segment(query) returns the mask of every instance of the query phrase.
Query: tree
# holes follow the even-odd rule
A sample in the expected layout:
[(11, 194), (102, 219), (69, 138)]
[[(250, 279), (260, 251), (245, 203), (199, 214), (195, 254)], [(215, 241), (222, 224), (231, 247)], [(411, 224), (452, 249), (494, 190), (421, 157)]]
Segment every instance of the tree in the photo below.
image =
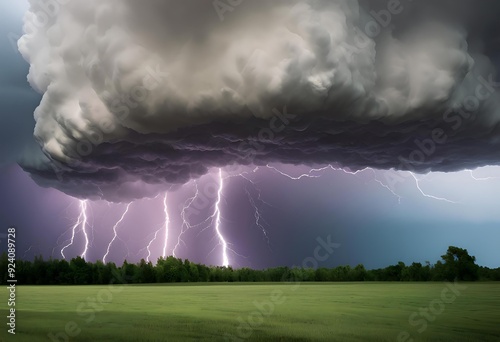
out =
[(157, 276), (157, 282), (177, 282), (181, 281), (182, 276), (183, 277), (187, 278), (188, 275), (181, 260), (176, 258), (172, 256), (168, 256), (167, 258), (160, 257), (157, 262), (156, 270)]
[(48, 284), (47, 279), (46, 273), (47, 269), (47, 263), (44, 261), (42, 256), (41, 255), (39, 256), (35, 256), (33, 263), (33, 268), (32, 268), (35, 279), (35, 284), (40, 285), (44, 285)]
[[(460, 280), (471, 281), (479, 279), (484, 280), (500, 280), (500, 268), (492, 269), (485, 267), (480, 267), (475, 264), (475, 257), (469, 255), (466, 249), (450, 246), (446, 254), (432, 266), (428, 260), (424, 265), (415, 262), (408, 266), (402, 262), (383, 268), (367, 270), (361, 263), (353, 268), (349, 265), (332, 268), (322, 268), (276, 267), (263, 270), (256, 270), (248, 268), (234, 269), (230, 266), (207, 266), (176, 258), (172, 256), (160, 257), (156, 265), (143, 259), (138, 263), (129, 263), (125, 260), (122, 266), (118, 267), (113, 263), (104, 264), (100, 261), (93, 262), (87, 262), (81, 257), (73, 258), (69, 263), (65, 260), (44, 259), (40, 256), (35, 257), (33, 261), (16, 260), (16, 279), (23, 284), (106, 284), (118, 282), (123, 283), (182, 282), (235, 282), (239, 281), (258, 282), (268, 281), (277, 282), (326, 281), (425, 281)], [(7, 254), (3, 252), (0, 256), (0, 269), (5, 270), (1, 280), (6, 283), (8, 261)]]
[(365, 281), (367, 277), (367, 272), (364, 266), (365, 265), (359, 264), (353, 269), (352, 268), (349, 274), (349, 280), (352, 281)]
[(199, 281), (202, 282), (208, 282), (209, 280), (209, 269), (207, 266), (198, 264), (196, 266), (198, 269), (199, 277)]
[(65, 259), (59, 261), (57, 269), (57, 274), (55, 282), (57, 284), (67, 285), (73, 283), (73, 277), (70, 265)]
[(123, 278), (128, 283), (133, 283), (136, 278), (136, 274), (138, 273), (138, 267), (136, 264), (128, 263), (126, 259), (125, 259), (121, 268), (121, 274)]
[(328, 281), (329, 279), (329, 274), (328, 269), (324, 268), (317, 268), (315, 274), (315, 281)]
[(92, 284), (104, 284), (103, 280), (103, 276), (104, 264), (99, 260), (94, 263), (95, 264), (89, 263), (89, 267), (91, 268), (92, 278)]
[(478, 275), (479, 267), (475, 264), (476, 259), (475, 256), (470, 256), (467, 250), (453, 246), (449, 246), (446, 254), (441, 256), (444, 262), (444, 275), (447, 280), (451, 281), (455, 279), (466, 281), (473, 281), (478, 279)]
[(200, 277), (198, 268), (195, 264), (190, 262), (187, 259), (185, 262), (185, 266), (187, 264), (186, 268), (188, 269), (189, 277), (189, 281), (192, 282), (198, 282)]
[(330, 275), (330, 279), (334, 281), (348, 281), (348, 276), (351, 270), (351, 269), (350, 265), (347, 265), (343, 266), (339, 266), (335, 268), (331, 269)]
[(404, 263), (400, 261), (399, 261), (397, 265), (393, 265), (389, 266), (384, 270), (385, 278), (384, 280), (389, 281), (401, 281), (403, 278), (403, 271), (404, 271), (406, 267)]
[(403, 280), (410, 281), (421, 281), (425, 280), (424, 269), (422, 264), (420, 263), (413, 262), (412, 264), (403, 271)]
[(86, 262), (82, 257), (79, 256), (70, 260), (70, 268), (72, 272), (73, 276), (73, 283), (78, 285), (82, 285), (90, 283), (89, 282), (89, 278), (90, 270)]
[(153, 283), (155, 282), (155, 278), (154, 267), (151, 262), (147, 262), (143, 259), (141, 259), (141, 260), (138, 267), (138, 272), (136, 275), (136, 279), (134, 279), (135, 282), (140, 283)]

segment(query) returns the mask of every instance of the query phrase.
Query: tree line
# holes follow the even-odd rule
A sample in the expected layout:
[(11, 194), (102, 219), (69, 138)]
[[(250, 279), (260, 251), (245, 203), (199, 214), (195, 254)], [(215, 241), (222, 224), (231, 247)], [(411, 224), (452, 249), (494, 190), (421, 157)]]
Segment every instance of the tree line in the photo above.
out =
[[(45, 260), (40, 256), (31, 261), (16, 260), (16, 277), (18, 284), (45, 285), (73, 285), (123, 283), (162, 283), (185, 282), (277, 282), (316, 281), (320, 282), (353, 281), (449, 281), (455, 280), (468, 281), (500, 281), (500, 268), (493, 269), (477, 266), (475, 257), (469, 255), (466, 249), (450, 246), (445, 254), (441, 256), (441, 260), (432, 265), (428, 261), (424, 264), (415, 262), (410, 265), (406, 265), (402, 261), (384, 268), (368, 270), (361, 264), (354, 267), (348, 265), (331, 268), (319, 268), (277, 267), (260, 270), (245, 268), (233, 269), (232, 267), (208, 266), (176, 258), (172, 256), (158, 259), (156, 265), (143, 259), (138, 263), (129, 263), (125, 260), (120, 267), (111, 262), (105, 264), (100, 261), (94, 263), (85, 261), (82, 257), (73, 258), (69, 261), (53, 259)], [(8, 276), (7, 267), (8, 262), (7, 254), (3, 253), (0, 258), (0, 266), (3, 271), (3, 283), (5, 284)]]

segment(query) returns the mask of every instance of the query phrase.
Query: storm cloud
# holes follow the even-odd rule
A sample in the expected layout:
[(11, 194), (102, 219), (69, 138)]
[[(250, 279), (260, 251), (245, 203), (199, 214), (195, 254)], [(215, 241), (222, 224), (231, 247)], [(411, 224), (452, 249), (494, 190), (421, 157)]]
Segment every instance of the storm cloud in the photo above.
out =
[(498, 59), (497, 13), (500, 6), (497, 2), (449, 1), (365, 1), (289, 0), (227, 2), (223, 1), (113, 0), (106, 1), (30, 0), (30, 11), (25, 16), (24, 35), (18, 42), (19, 50), (30, 64), (29, 83), (44, 96), (35, 112), (35, 135), (44, 155), (25, 156), (22, 165), (40, 185), (57, 188), (76, 197), (98, 197), (116, 201), (150, 196), (207, 173), (211, 168), (232, 165), (265, 165), (269, 163), (316, 165), (334, 164), (354, 170), (369, 167), (420, 172), (461, 170), (499, 163), (500, 112), (495, 65)]

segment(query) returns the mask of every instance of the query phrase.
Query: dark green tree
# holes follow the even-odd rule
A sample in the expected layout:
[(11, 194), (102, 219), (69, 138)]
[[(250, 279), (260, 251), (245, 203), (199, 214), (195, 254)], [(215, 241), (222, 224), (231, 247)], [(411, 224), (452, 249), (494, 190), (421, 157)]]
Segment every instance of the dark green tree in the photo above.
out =
[(349, 275), (349, 281), (365, 281), (367, 278), (367, 272), (363, 264), (358, 264), (355, 268), (350, 270)]
[(90, 269), (88, 266), (86, 262), (82, 257), (79, 256), (70, 260), (70, 267), (73, 277), (73, 282), (74, 284), (81, 285), (88, 284), (90, 279)]
[(444, 276), (447, 280), (451, 281), (455, 279), (463, 281), (473, 281), (478, 279), (478, 275), (479, 267), (475, 264), (476, 258), (469, 255), (467, 249), (464, 249), (453, 246), (449, 246), (447, 253), (441, 256), (444, 262)]
[(147, 262), (143, 259), (142, 258), (138, 266), (138, 271), (136, 275), (136, 279), (134, 279), (134, 282), (141, 283), (154, 283), (156, 279), (155, 278), (154, 266), (153, 266), (151, 262)]

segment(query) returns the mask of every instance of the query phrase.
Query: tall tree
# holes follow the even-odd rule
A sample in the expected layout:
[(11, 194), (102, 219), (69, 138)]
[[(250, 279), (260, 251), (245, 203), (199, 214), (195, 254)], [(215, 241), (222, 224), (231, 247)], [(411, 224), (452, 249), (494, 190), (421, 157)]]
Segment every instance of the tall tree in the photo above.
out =
[(447, 280), (454, 280), (455, 278), (459, 280), (472, 281), (478, 279), (478, 275), (479, 267), (475, 264), (476, 259), (475, 256), (469, 256), (467, 249), (463, 249), (458, 247), (453, 246), (449, 246), (447, 253), (441, 256), (444, 262), (444, 274)]
[(70, 260), (70, 268), (72, 272), (73, 276), (73, 283), (79, 285), (89, 284), (89, 279), (91, 279), (90, 274), (90, 269), (85, 261), (82, 257), (78, 256), (77, 257)]

